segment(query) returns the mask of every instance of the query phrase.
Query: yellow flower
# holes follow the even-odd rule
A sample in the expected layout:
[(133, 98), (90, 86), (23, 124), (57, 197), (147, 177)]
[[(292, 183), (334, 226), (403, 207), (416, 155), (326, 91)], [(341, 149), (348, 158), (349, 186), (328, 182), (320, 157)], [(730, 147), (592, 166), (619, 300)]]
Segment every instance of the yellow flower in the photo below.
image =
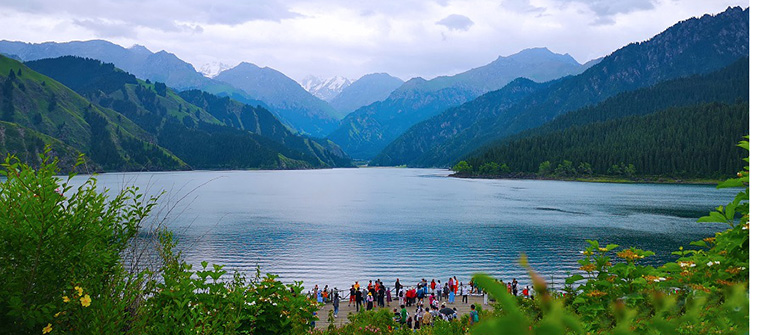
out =
[(54, 318), (57, 318), (61, 313), (62, 312), (57, 312), (54, 316)]
[(598, 250), (601, 252), (607, 252), (608, 250), (607, 248), (603, 248), (599, 247)]
[(78, 292), (79, 297), (80, 296), (84, 295), (83, 294), (83, 289), (81, 287), (77, 286), (76, 285), (74, 289)]
[(588, 272), (592, 272), (596, 270), (598, 268), (593, 264), (588, 264), (580, 267), (580, 271), (581, 270)]
[(68, 303), (70, 300), (68, 296), (63, 296), (62, 298), (64, 303)]
[(46, 327), (43, 328), (42, 333), (45, 334), (50, 333), (52, 330), (52, 324), (48, 323)]
[(89, 295), (90, 294), (85, 294), (84, 297), (80, 298), (81, 305), (84, 307), (89, 307), (92, 301)]

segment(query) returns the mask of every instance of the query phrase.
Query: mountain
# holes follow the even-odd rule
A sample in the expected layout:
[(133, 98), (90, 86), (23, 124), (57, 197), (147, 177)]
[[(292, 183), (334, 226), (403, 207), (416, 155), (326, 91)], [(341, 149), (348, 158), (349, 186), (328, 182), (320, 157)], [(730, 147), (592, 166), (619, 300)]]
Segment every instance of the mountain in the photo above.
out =
[(148, 134), (150, 140), (176, 155), (194, 168), (307, 168), (341, 166), (348, 166), (350, 162), (341, 150), (329, 143), (323, 143), (295, 135), (284, 126), (269, 112), (261, 106), (254, 107), (234, 101), (228, 97), (220, 97), (196, 90), (178, 94), (160, 82), (144, 82), (110, 64), (105, 64), (95, 60), (67, 56), (59, 58), (38, 60), (26, 63), (29, 67), (55, 78), (73, 89), (96, 105), (119, 113), (118, 118), (132, 121)]
[(211, 63), (207, 63), (201, 66), (198, 70), (203, 75), (208, 78), (213, 78), (223, 71), (231, 68), (232, 66), (218, 62), (213, 62)]
[(381, 165), (450, 166), (456, 161), (481, 146), (529, 128), (537, 127), (567, 112), (600, 102), (619, 93), (653, 85), (662, 81), (715, 71), (749, 55), (749, 10), (736, 7), (719, 14), (689, 19), (678, 23), (647, 41), (630, 44), (614, 52), (581, 74), (560, 79), (547, 83), (546, 87), (531, 94), (510, 105), (505, 105), (503, 100), (516, 100), (503, 95), (514, 94), (509, 89), (487, 98), (473, 101), (447, 111), (438, 117), (419, 124), (388, 147), (373, 163)]
[[(540, 162), (549, 161), (552, 168), (566, 160), (590, 163), (593, 173), (604, 174), (614, 164), (626, 163), (634, 165), (640, 173), (648, 175), (669, 175), (675, 177), (720, 177), (736, 173), (743, 152), (733, 150), (735, 143), (748, 133), (749, 71), (749, 59), (745, 57), (727, 67), (709, 74), (686, 77), (663, 82), (653, 86), (618, 94), (597, 105), (585, 107), (565, 114), (537, 128), (527, 130), (494, 144), (484, 147), (466, 160), (478, 171), (488, 163), (506, 164), (515, 173), (537, 173)], [(691, 117), (690, 113), (696, 113), (689, 122), (681, 119)], [(660, 115), (646, 117), (656, 112)], [(671, 151), (670, 155), (664, 155), (665, 151)]]
[(340, 117), (342, 118), (361, 107), (369, 105), (375, 102), (385, 100), (390, 94), (404, 83), (401, 79), (392, 76), (386, 73), (366, 74), (345, 88), (328, 103), (338, 112)]
[(324, 137), (338, 126), (338, 119), (336, 111), (326, 102), (314, 96), (302, 88), (298, 83), (281, 73), (268, 67), (261, 68), (253, 64), (244, 62), (235, 67), (221, 72), (215, 79), (229, 84), (241, 89), (253, 98), (264, 101), (273, 113), (285, 124), (289, 126), (299, 133), (305, 133), (317, 137)]
[(326, 79), (324, 79), (311, 75), (306, 77), (301, 81), (300, 85), (307, 91), (322, 100), (329, 102), (346, 88), (351, 85), (351, 80), (340, 76), (336, 76)]
[(39, 163), (36, 156), (42, 152), (45, 144), (50, 144), (55, 155), (60, 157), (66, 166), (73, 166), (78, 153), (86, 153), (88, 160), (87, 168), (91, 170), (164, 170), (187, 169), (187, 164), (167, 150), (155, 144), (151, 135), (136, 124), (113, 110), (101, 107), (92, 103), (64, 85), (51, 78), (34, 71), (20, 62), (0, 56), (0, 79), (2, 86), (0, 93), (2, 108), (0, 115), (3, 136), (0, 140), (0, 155), (15, 154), (22, 160), (32, 163)]
[(342, 119), (340, 127), (328, 137), (341, 146), (353, 158), (370, 159), (377, 155), (381, 150), (413, 125), (437, 114), (450, 107), (459, 105), (487, 92), (498, 89), (504, 86), (516, 78), (523, 77), (539, 81), (545, 81), (581, 72), (582, 68), (571, 56), (556, 54), (545, 48), (526, 49), (509, 57), (501, 57), (486, 65), (452, 76), (437, 77), (431, 80), (416, 78), (411, 79), (395, 90), (386, 99), (358, 109)]

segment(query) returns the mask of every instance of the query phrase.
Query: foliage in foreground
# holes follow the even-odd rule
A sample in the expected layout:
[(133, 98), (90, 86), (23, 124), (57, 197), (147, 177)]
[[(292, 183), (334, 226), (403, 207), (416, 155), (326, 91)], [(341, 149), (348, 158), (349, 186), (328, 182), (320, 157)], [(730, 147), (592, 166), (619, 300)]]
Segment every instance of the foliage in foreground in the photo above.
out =
[(137, 188), (126, 188), (112, 197), (96, 189), (96, 180), (92, 177), (76, 189), (72, 187), (73, 173), (64, 180), (58, 179), (58, 161), (41, 154), (41, 167), (36, 170), (9, 156), (2, 165), (0, 188), (0, 326), (0, 334), (200, 334), (301, 334), (306, 332), (317, 306), (298, 293), (303, 290), (300, 284), (284, 285), (273, 274), (261, 277), (259, 273), (249, 280), (237, 272), (229, 279), (221, 266), (202, 263), (202, 269), (194, 271), (190, 265), (183, 262), (170, 234), (161, 229), (145, 234), (145, 224), (157, 203), (157, 197), (147, 198), (139, 193)]

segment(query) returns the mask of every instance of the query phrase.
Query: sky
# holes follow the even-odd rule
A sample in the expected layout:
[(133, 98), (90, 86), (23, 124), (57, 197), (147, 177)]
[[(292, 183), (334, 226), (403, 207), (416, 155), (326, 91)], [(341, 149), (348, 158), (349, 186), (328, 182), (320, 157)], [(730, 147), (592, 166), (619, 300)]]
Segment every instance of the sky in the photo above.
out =
[(489, 0), (482, 1), (434, 0), (407, 1), (387, 0), (272, 0), (228, 0), (222, 1), (192, 0), (0, 0), (0, 39), (33, 42), (103, 39), (128, 47), (139, 43), (154, 51), (166, 50), (199, 68), (205, 64), (217, 62), (233, 66), (243, 61), (276, 69), (298, 81), (310, 74), (325, 78), (337, 75), (353, 79), (369, 73), (386, 72), (405, 80), (415, 77), (431, 78), (440, 75), (450, 75), (489, 63), (499, 56), (507, 56), (527, 48), (546, 47), (555, 53), (569, 54), (581, 63), (607, 55), (629, 43), (646, 40), (678, 22), (692, 17), (722, 12), (729, 6), (749, 7), (749, 0)]

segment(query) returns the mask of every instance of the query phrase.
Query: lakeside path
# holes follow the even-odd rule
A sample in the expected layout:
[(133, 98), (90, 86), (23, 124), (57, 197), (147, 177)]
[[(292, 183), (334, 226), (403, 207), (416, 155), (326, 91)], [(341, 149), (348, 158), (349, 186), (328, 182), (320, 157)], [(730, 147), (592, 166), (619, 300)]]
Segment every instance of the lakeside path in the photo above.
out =
[[(466, 315), (470, 309), (470, 305), (476, 303), (481, 304), (483, 309), (490, 310), (493, 308), (488, 304), (483, 304), (484, 300), (482, 295), (470, 295), (468, 298), (468, 303), (462, 303), (460, 295), (456, 296), (454, 304), (446, 303), (447, 307), (456, 307), (458, 311), (459, 316)], [(339, 313), (335, 320), (335, 325), (338, 327), (348, 323), (348, 313), (356, 313), (356, 308), (353, 302), (350, 307), (348, 300), (342, 300), (339, 307)], [(317, 315), (319, 319), (316, 323), (316, 328), (322, 329), (326, 329), (328, 326), (329, 313), (333, 313), (333, 306), (331, 303), (327, 303), (319, 310)], [(395, 308), (399, 309), (400, 305), (398, 300), (393, 300), (390, 306), (383, 307), (383, 309), (387, 309), (391, 312)], [(415, 306), (407, 307), (409, 313), (414, 312)], [(428, 308), (428, 303), (424, 305)], [(375, 307), (374, 309), (379, 309), (379, 307)]]

